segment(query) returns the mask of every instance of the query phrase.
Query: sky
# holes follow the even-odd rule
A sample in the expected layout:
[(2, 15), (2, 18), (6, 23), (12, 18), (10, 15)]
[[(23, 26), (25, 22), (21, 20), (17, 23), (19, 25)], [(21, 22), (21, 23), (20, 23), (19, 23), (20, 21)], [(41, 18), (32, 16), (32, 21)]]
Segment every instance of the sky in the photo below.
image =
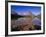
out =
[(11, 11), (15, 11), (13, 13), (15, 12), (20, 15), (27, 15), (31, 13), (34, 13), (32, 14), (37, 15), (41, 13), (41, 7), (35, 6), (23, 6), (15, 5), (11, 5)]

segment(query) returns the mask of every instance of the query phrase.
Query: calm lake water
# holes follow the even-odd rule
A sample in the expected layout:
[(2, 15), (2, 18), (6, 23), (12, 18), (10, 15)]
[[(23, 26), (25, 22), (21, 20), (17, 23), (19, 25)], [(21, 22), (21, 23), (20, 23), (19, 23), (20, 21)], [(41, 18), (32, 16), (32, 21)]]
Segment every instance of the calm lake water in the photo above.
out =
[(41, 20), (36, 17), (36, 19), (35, 17), (32, 21), (34, 25), (35, 25), (41, 26)]

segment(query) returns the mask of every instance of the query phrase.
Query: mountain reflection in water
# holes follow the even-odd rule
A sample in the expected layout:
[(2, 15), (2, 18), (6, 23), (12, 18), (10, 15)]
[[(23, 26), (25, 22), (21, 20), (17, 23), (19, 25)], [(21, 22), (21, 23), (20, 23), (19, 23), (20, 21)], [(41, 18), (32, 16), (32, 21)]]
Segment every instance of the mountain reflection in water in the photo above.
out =
[(33, 24), (40, 26), (41, 26), (41, 20), (36, 17), (32, 20)]

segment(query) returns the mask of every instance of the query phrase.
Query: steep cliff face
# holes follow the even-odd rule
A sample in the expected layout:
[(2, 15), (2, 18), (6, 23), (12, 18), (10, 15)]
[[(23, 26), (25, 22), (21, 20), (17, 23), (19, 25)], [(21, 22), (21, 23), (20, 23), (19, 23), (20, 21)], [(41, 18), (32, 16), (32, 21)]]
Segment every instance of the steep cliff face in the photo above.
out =
[(16, 27), (17, 26), (23, 25), (22, 26), (26, 25), (30, 25), (31, 27), (32, 23), (32, 19), (31, 18), (27, 18), (23, 17), (25, 18), (20, 18), (17, 20), (11, 20), (11, 24)]
[[(28, 15), (19, 15), (16, 13), (11, 13), (11, 25), (12, 31), (24, 31), (31, 30), (42, 29), (40, 28), (41, 24), (40, 21), (41, 23), (41, 21), (37, 19), (38, 18), (38, 17), (34, 15), (33, 16), (32, 11), (31, 13), (30, 10)], [(37, 17), (37, 18), (35, 20), (35, 17)]]

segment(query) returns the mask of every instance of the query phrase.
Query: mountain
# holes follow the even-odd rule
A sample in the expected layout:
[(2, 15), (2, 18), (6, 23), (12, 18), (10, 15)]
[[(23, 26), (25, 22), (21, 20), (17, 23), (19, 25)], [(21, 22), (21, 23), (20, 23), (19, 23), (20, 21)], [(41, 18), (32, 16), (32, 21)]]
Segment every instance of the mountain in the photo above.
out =
[(20, 15), (19, 15), (15, 12), (11, 12), (11, 19), (17, 19), (21, 17), (24, 17)]

